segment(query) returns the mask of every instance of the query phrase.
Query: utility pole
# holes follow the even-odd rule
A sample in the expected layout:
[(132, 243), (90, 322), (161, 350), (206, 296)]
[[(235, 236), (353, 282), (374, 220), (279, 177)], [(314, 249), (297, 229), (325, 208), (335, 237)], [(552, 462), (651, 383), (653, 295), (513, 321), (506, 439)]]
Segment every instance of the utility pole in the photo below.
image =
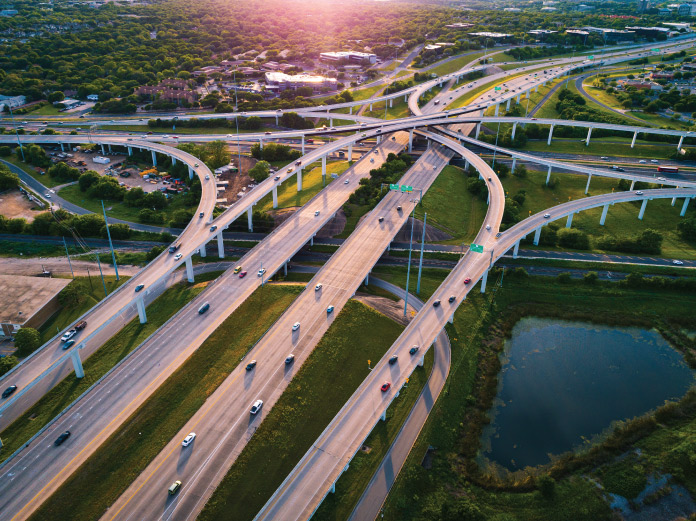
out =
[(112, 242), (110, 235), (110, 232), (107, 218), (104, 205), (103, 200), (101, 202), (103, 210), (104, 217), (107, 234), (111, 251), (113, 265), (115, 270), (116, 280), (119, 281), (119, 277), (115, 254)]
[(410, 271), (412, 250), (413, 232), (414, 228), (413, 226), (415, 214), (415, 210), (417, 203), (414, 206), (412, 214), (412, 222), (410, 238), (409, 251), (408, 260), (407, 275), (406, 288), (404, 310), (404, 317), (408, 316), (407, 315), (407, 307), (409, 288)]
[(424, 243), (426, 228), (427, 217), (427, 213), (424, 213), (423, 227), (421, 247), (419, 266), (418, 272), (417, 285), (416, 293), (419, 294), (420, 292), (421, 275), (422, 271), (422, 266), (424, 250)]
[(102, 269), (101, 270), (100, 258), (99, 260), (99, 255), (97, 252), (96, 256), (100, 273), (101, 279), (102, 281), (105, 294), (105, 296), (108, 296), (108, 293), (106, 287)]
[(492, 163), (492, 167), (494, 170), (495, 163), (496, 151), (498, 142), (498, 138), (500, 127), (500, 122), (498, 122), (498, 126), (497, 128), (495, 145)]
[(71, 265), (71, 261), (69, 255), (67, 245), (64, 237), (63, 236), (63, 241), (65, 249), (67, 260), (68, 258), (69, 266), (71, 271), (71, 275), (74, 281), (74, 273)]
[(25, 161), (25, 156), (24, 154), (22, 145), (20, 140), (18, 131), (14, 118), (11, 106), (10, 107), (9, 102), (7, 106), (9, 109), (13, 125), (15, 129), (16, 136), (18, 145), (19, 145), (22, 157), (22, 160)]
[(89, 278), (90, 288), (92, 292), (93, 290), (93, 285), (91, 280), (91, 276), (89, 270), (89, 268), (87, 268), (88, 280)]

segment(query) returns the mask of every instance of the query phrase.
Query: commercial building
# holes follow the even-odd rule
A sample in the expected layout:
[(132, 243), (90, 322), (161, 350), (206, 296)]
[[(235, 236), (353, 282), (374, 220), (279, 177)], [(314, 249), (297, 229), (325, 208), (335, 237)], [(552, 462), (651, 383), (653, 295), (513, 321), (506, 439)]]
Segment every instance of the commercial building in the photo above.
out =
[(470, 28), (474, 26), (474, 24), (468, 23), (457, 22), (455, 23), (446, 25), (445, 27), (447, 28), (456, 29), (466, 29)]
[(99, 98), (98, 94), (90, 94), (88, 95), (87, 96), (87, 100), (96, 102), (100, 99)]
[(15, 9), (3, 9), (5, 10), (0, 10), (0, 16), (5, 17), (10, 17), (18, 14), (18, 11)]
[(649, 0), (637, 0), (637, 11), (638, 13), (642, 13), (646, 12), (649, 8), (650, 4), (649, 5)]
[(476, 33), (468, 33), (472, 36), (475, 36), (496, 39), (503, 39), (508, 38), (512, 36), (512, 34), (503, 33), (489, 32), (478, 32)]
[(677, 9), (677, 14), (680, 16), (692, 16), (692, 5), (690, 4), (680, 4)]
[(630, 30), (619, 30), (607, 28), (588, 27), (581, 28), (588, 32), (601, 34), (605, 42), (609, 42), (614, 43), (618, 42), (631, 41), (635, 40), (636, 33)]
[(667, 26), (676, 31), (685, 32), (692, 32), (691, 30), (690, 23), (665, 22), (661, 22), (663, 26)]
[(22, 95), (18, 96), (6, 96), (0, 95), (0, 111), (4, 110), (4, 107), (7, 106), (12, 109), (26, 104), (26, 97)]
[(538, 30), (534, 30), (528, 31), (528, 34), (530, 34), (536, 37), (540, 40), (544, 40), (549, 35), (557, 33), (558, 31), (549, 30), (545, 29), (536, 29)]
[(275, 90), (281, 92), (289, 89), (294, 90), (301, 87), (312, 87), (316, 93), (324, 89), (336, 90), (337, 86), (337, 79), (320, 76), (307, 75), (307, 74), (290, 75), (279, 72), (266, 72), (265, 75), (267, 90)]
[(0, 275), (0, 294), (4, 295), (0, 303), (0, 338), (11, 337), (22, 327), (38, 328), (59, 309), (58, 295), (62, 289), (70, 283), (71, 279), (36, 277), (12, 275)]
[(334, 63), (344, 61), (352, 63), (369, 64), (374, 64), (377, 60), (376, 54), (353, 51), (340, 51), (338, 52), (325, 52), (320, 54), (320, 60), (329, 63)]
[(626, 30), (631, 31), (641, 37), (652, 38), (656, 38), (661, 36), (665, 38), (669, 36), (673, 29), (662, 27), (649, 27), (633, 26), (631, 27), (626, 27)]

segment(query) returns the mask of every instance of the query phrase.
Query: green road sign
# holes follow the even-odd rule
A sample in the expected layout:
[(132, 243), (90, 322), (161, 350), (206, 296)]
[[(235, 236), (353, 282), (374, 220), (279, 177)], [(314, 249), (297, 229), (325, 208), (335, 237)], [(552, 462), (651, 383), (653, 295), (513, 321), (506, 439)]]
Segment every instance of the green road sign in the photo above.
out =
[(389, 186), (390, 190), (399, 190), (399, 185), (397, 184), (390, 184)]
[(659, 52), (659, 49), (657, 48), (652, 48), (651, 51), (654, 52)]
[(594, 56), (592, 55), (588, 57), (590, 58), (589, 59), (593, 60), (594, 58)]
[(413, 191), (413, 187), (411, 186), (405, 185), (401, 187), (407, 191), (407, 192), (411, 192)]
[(501, 88), (503, 87), (497, 86), (493, 89), (496, 91), (499, 91), (503, 89)]
[(484, 249), (482, 245), (477, 245), (479, 244), (472, 243), (470, 246), (470, 251), (479, 253), (483, 253)]

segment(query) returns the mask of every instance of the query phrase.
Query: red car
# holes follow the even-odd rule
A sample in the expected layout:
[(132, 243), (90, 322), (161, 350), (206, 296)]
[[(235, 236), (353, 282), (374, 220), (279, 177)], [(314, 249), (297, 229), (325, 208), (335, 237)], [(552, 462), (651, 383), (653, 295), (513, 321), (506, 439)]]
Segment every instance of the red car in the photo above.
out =
[(471, 281), (472, 280), (468, 277), (464, 279), (464, 284), (469, 284)]
[(383, 383), (381, 387), (381, 391), (384, 392), (388, 391), (390, 389), (391, 383), (387, 381)]
[(239, 278), (243, 278), (247, 275), (247, 271), (243, 271), (239, 273)]

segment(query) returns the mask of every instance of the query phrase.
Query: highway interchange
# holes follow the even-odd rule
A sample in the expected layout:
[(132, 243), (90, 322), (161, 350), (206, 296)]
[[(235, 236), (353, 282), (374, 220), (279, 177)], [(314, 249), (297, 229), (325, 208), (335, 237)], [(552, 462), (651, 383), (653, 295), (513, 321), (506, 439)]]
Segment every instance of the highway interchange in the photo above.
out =
[[(175, 316), (36, 440), (0, 469), (0, 519), (24, 519), (50, 495), (189, 355), (261, 284), (255, 272), (263, 265), (267, 278), (283, 266), (345, 202), (363, 176), (386, 159), (390, 151), (397, 152), (410, 144), (409, 129), (418, 128), (417, 132), (446, 146), (431, 145), (402, 180), (425, 191), (455, 152), (464, 158), (482, 174), (491, 195), (488, 212), (475, 243), (484, 245), (486, 255), (467, 253), (411, 323), (257, 517), (265, 519), (306, 519), (314, 511), (364, 439), (475, 282), (486, 275), (493, 262), (517, 244), (519, 239), (553, 220), (587, 208), (643, 198), (696, 196), (693, 181), (678, 181), (679, 189), (611, 194), (574, 201), (529, 218), (496, 238), (505, 204), (501, 182), (484, 161), (457, 142), (461, 140), (492, 148), (456, 129), (471, 129), (478, 122), (523, 122), (524, 118), (439, 117), (428, 114), (445, 107), (447, 98), (442, 105), (426, 104), (423, 116), (378, 123), (366, 117), (361, 125), (339, 127), (336, 132), (356, 132), (308, 153), (300, 159), (303, 167), (361, 140), (387, 135), (378, 146), (321, 192), (239, 261), (250, 274), (244, 280), (229, 271)], [(403, 224), (413, 206), (414, 194), (390, 193), (318, 273), (304, 292), (255, 347), (259, 364), (250, 376), (240, 365), (191, 420), (202, 433), (189, 462), (180, 471), (172, 454), (180, 448), (180, 436), (174, 439), (108, 511), (105, 519), (193, 519), (220, 479), (289, 381)], [(211, 223), (209, 218), (214, 202), (214, 183), (204, 180), (209, 171), (183, 152), (151, 142), (163, 138), (135, 139), (119, 135), (98, 135), (92, 139), (105, 144), (149, 148), (173, 155), (190, 166), (201, 179), (204, 190), (199, 208), (207, 218), (195, 218), (180, 237), (182, 259), (175, 263), (166, 252), (88, 314), (89, 329), (81, 333), (82, 357), (88, 356), (137, 313), (131, 288), (145, 282), (147, 303), (162, 291), (173, 270), (186, 262), (277, 185), (271, 177)], [(16, 396), (0, 408), (1, 429), (71, 371), (72, 364), (54, 339), (11, 373), (12, 381), (22, 382)], [(542, 159), (499, 148), (495, 151), (556, 168), (611, 177), (636, 179), (640, 177)], [(509, 99), (556, 75), (567, 73), (570, 68), (558, 68), (544, 78), (528, 79), (523, 75), (508, 81)], [(25, 142), (84, 143), (84, 136), (23, 136)], [(60, 452), (51, 448), (55, 433), (79, 424), (79, 428)], [(308, 132), (285, 132), (243, 136), (247, 139), (303, 138)], [(460, 113), (506, 101), (505, 97), (488, 98), (486, 92)], [(176, 478), (185, 483), (175, 501), (168, 502), (163, 490)], [(227, 401), (225, 421), (232, 428), (220, 433), (213, 426), (221, 419), (216, 400)], [(248, 409), (254, 395), (265, 399), (262, 413), (249, 421)], [(288, 165), (278, 173), (282, 182), (298, 174), (296, 165)], [(389, 393), (381, 393), (375, 383), (388, 378), (394, 383)], [(294, 348), (297, 352), (295, 364), (287, 371), (282, 362)], [(196, 311), (202, 302), (210, 302), (210, 312), (200, 318)], [(409, 94), (409, 105), (427, 89), (414, 88)], [(422, 348), (415, 358), (403, 353), (414, 344)], [(386, 367), (389, 354), (399, 353), (399, 364)], [(297, 332), (290, 331), (298, 316), (306, 317)], [(451, 92), (458, 97), (474, 87), (465, 85)], [(423, 129), (430, 125), (458, 141)], [(454, 84), (456, 73), (437, 81)], [(539, 124), (560, 125), (568, 122), (537, 120)], [(58, 368), (45, 379), (38, 378), (54, 365)], [(191, 140), (207, 140), (211, 137), (191, 136)], [(326, 314), (327, 303), (334, 306), (333, 313)], [(616, 130), (636, 131), (628, 127), (614, 126)], [(313, 290), (317, 282), (324, 284), (319, 292)], [(443, 304), (436, 308), (431, 304), (438, 298)], [(247, 399), (233, 400), (241, 391)], [(473, 279), (470, 285), (463, 284), (464, 277)], [(127, 387), (125, 394), (111, 392)], [(350, 115), (335, 114), (337, 120)], [(443, 125), (459, 125), (448, 130)]]

